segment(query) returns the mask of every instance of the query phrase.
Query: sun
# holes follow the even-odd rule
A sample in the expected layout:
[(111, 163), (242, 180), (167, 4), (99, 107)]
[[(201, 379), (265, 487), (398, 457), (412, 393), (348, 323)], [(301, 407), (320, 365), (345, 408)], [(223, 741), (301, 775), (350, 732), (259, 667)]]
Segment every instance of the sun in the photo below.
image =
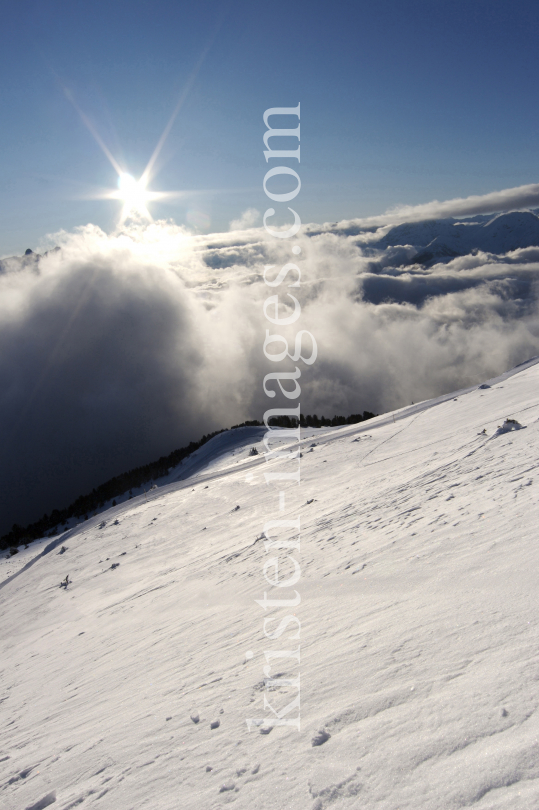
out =
[(149, 210), (149, 203), (177, 198), (183, 196), (183, 192), (157, 192), (148, 190), (149, 174), (147, 169), (138, 180), (129, 173), (117, 166), (118, 177), (116, 190), (103, 190), (97, 198), (120, 200), (123, 204), (120, 219), (120, 225), (128, 220), (153, 222), (153, 218)]
[(176, 198), (183, 195), (179, 192), (157, 192), (148, 190), (147, 185), (150, 177), (147, 169), (137, 181), (130, 173), (119, 169), (117, 185), (117, 190), (105, 192), (104, 197), (121, 201), (123, 205), (119, 223), (124, 223), (129, 220), (153, 222), (148, 203), (157, 201)]
[(122, 213), (122, 220), (135, 217), (141, 217), (147, 219), (151, 219), (147, 205), (148, 201), (153, 197), (152, 193), (146, 190), (146, 184), (144, 176), (137, 181), (132, 175), (126, 172), (122, 172), (119, 176), (117, 198), (123, 201), (124, 207)]

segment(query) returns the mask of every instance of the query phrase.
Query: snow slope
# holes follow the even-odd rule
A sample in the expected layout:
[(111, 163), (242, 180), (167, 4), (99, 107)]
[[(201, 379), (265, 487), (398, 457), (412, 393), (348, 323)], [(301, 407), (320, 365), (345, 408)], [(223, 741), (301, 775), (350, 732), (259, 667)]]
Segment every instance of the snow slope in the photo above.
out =
[[(479, 388), (475, 387), (347, 428), (312, 430), (302, 445), (301, 486), (286, 488), (283, 504), (276, 487), (264, 484), (263, 473), (283, 463), (250, 456), (245, 435), (228, 451), (221, 446), (192, 466), (192, 478), (174, 482), (120, 505), (57, 538), (26, 549), (28, 564), (14, 573), (5, 559), (1, 584), (0, 672), (1, 676), (0, 805), (7, 810), (82, 807), (121, 810), (218, 809), (233, 804), (237, 810), (409, 810), (539, 808), (539, 689), (537, 570), (539, 403), (539, 358)], [(295, 587), (277, 592), (264, 580), (263, 566), (270, 556), (259, 537), (267, 520), (301, 518), (301, 578)], [(264, 698), (279, 712), (297, 696), (297, 673), (301, 671), (301, 729), (271, 726)], [(263, 618), (291, 613), (302, 622), (299, 642), (292, 624), (277, 641), (263, 637)], [(262, 593), (290, 597), (296, 588), (302, 597), (298, 607), (261, 609)], [(301, 643), (301, 665), (291, 656), (271, 659), (270, 681), (264, 684), (265, 651), (293, 650)], [(523, 429), (498, 433), (506, 418), (516, 419)], [(312, 746), (313, 735), (324, 728), (330, 735), (323, 744)], [(247, 718), (267, 718), (248, 731)], [(65, 590), (58, 585), (67, 574), (72, 582)], [(294, 538), (292, 527), (280, 537)]]

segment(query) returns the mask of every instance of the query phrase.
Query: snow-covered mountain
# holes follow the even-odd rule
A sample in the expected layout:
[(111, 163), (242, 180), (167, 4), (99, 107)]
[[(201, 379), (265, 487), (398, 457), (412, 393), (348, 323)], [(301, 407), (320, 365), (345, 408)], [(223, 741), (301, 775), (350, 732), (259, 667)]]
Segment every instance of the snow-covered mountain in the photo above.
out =
[(530, 211), (503, 213), (492, 217), (482, 216), (462, 221), (451, 218), (447, 219), (405, 223), (394, 227), (383, 238), (371, 243), (380, 248), (394, 247), (400, 245), (411, 245), (417, 248), (417, 254), (412, 258), (415, 263), (429, 264), (435, 261), (443, 261), (478, 250), (488, 253), (503, 254), (515, 250), (539, 245), (539, 217), (534, 213)]
[[(264, 475), (285, 462), (264, 460), (261, 435), (241, 436), (227, 448), (217, 443), (193, 464), (189, 479), (168, 484), (2, 561), (0, 803), (4, 810), (90, 808), (113, 810), (215, 810), (232, 805), (239, 810), (421, 810), (538, 808), (539, 804), (538, 619), (537, 589), (538, 545), (539, 357), (492, 381), (350, 427), (309, 431), (302, 440), (301, 483), (283, 491), (264, 483)], [(289, 553), (302, 567), (298, 583), (282, 590), (267, 583), (276, 574), (269, 558), (279, 556), (282, 579), (294, 572)], [(288, 520), (277, 539), (293, 546), (266, 549), (262, 529), (271, 520)], [(284, 719), (297, 719), (300, 694), (300, 727), (272, 725), (272, 708)], [(302, 601), (289, 607), (269, 607), (263, 599), (293, 599), (296, 590)], [(301, 549), (294, 523), (301, 518)]]

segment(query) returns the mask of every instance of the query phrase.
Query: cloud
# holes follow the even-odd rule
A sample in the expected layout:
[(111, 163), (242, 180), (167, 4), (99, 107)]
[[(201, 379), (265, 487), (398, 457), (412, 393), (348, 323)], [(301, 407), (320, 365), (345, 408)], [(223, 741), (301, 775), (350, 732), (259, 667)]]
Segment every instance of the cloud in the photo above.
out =
[(256, 225), (260, 218), (260, 212), (252, 207), (245, 210), (241, 215), (239, 219), (230, 222), (230, 231), (239, 231), (249, 229)]
[[(255, 229), (224, 234), (193, 235), (171, 223), (159, 222), (108, 235), (92, 225), (50, 238), (61, 249), (43, 256), (3, 262), (0, 268), (0, 414), (4, 438), (0, 476), (0, 535), (15, 522), (24, 524), (66, 504), (116, 474), (158, 458), (212, 430), (248, 419), (260, 419), (267, 408), (292, 403), (266, 397), (262, 385), (264, 376), (278, 367), (266, 359), (262, 349), (266, 328), (292, 337), (299, 328), (311, 331), (318, 344), (318, 358), (311, 367), (299, 362), (302, 412), (330, 416), (367, 410), (382, 412), (481, 381), (539, 353), (539, 248), (527, 247), (501, 256), (481, 250), (428, 266), (414, 263), (415, 247), (365, 245), (354, 236), (327, 232), (303, 234), (293, 241), (303, 249), (299, 257), (290, 253), (290, 246)], [(273, 265), (272, 273), (293, 259), (302, 270), (302, 287), (289, 290), (302, 302), (299, 324), (280, 329), (269, 325), (262, 312), (265, 299), (276, 292), (263, 282), (264, 266)]]
[[(435, 200), (424, 204), (413, 206), (404, 205), (389, 209), (385, 214), (345, 221), (338, 223), (339, 229), (348, 229), (353, 228), (359, 230), (382, 227), (407, 222), (419, 222), (425, 220), (452, 217), (461, 217), (494, 213), (510, 210), (531, 208), (539, 206), (539, 184), (530, 184), (483, 195), (475, 195), (464, 198), (457, 198), (442, 202)], [(333, 227), (337, 224), (326, 223), (323, 228), (327, 229)]]

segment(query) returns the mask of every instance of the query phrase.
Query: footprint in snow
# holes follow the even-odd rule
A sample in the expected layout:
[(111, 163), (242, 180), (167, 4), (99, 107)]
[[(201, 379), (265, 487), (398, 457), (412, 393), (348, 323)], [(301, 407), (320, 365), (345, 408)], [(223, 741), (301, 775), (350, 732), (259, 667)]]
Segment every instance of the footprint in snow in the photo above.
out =
[[(25, 769), (20, 772), (15, 776), (10, 778), (8, 782), (9, 785), (13, 784), (21, 779), (26, 779), (27, 776), (34, 770), (35, 766), (30, 767)], [(9, 760), (9, 757), (4, 758)], [(5, 760), (0, 760), (1, 762)]]
[(31, 805), (27, 806), (26, 810), (43, 810), (50, 805), (56, 802), (56, 793), (57, 792), (53, 791), (48, 794), (35, 803)]

